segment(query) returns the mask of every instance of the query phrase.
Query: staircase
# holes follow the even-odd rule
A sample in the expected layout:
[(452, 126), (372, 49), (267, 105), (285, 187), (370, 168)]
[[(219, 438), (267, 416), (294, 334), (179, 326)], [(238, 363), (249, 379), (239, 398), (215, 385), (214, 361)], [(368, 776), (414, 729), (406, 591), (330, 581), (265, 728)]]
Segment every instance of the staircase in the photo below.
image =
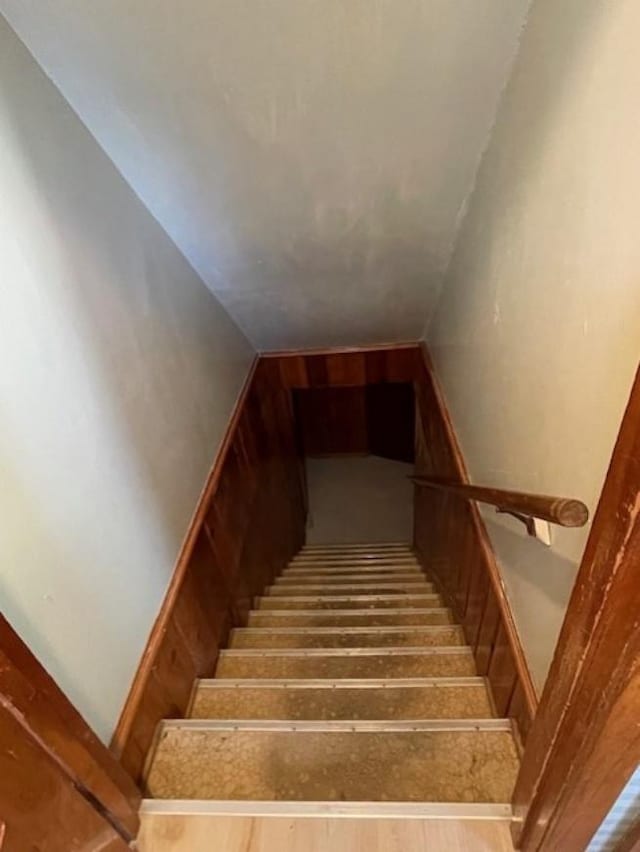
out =
[(407, 544), (402, 544), (306, 546), (256, 602), (245, 628), (233, 629), (228, 650), (221, 651), (215, 678), (196, 682), (189, 719), (163, 721), (146, 774), (147, 796), (164, 800), (199, 800), (199, 812), (213, 813), (226, 802), (247, 813), (286, 813), (285, 802), (297, 813), (385, 814), (507, 818), (519, 760), (517, 742), (510, 721), (496, 718), (486, 679), (477, 676), (471, 649)]

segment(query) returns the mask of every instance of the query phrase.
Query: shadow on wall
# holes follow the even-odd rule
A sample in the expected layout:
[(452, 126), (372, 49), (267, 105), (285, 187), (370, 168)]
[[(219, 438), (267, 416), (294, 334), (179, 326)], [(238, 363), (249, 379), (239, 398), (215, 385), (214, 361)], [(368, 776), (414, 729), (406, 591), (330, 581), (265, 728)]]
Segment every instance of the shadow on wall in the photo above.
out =
[(165, 588), (189, 520), (253, 354), (250, 347), (155, 221), (151, 217), (0, 16), (0, 196), (11, 202), (0, 207), (0, 236), (3, 285), (0, 289), (0, 455), (11, 460), (11, 470), (4, 471), (0, 494), (0, 512), (14, 521), (0, 543), (3, 566), (3, 612), (104, 739), (110, 735)]

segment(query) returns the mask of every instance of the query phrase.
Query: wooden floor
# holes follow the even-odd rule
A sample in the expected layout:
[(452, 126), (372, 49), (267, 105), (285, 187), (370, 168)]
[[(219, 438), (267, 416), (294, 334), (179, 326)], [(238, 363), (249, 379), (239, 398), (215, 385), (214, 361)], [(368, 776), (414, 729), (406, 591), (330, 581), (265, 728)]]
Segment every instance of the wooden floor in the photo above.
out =
[(460, 821), (456, 820), (311, 818), (191, 816), (168, 816), (143, 814), (139, 845), (140, 852), (428, 852), (513, 852), (508, 822), (495, 821)]

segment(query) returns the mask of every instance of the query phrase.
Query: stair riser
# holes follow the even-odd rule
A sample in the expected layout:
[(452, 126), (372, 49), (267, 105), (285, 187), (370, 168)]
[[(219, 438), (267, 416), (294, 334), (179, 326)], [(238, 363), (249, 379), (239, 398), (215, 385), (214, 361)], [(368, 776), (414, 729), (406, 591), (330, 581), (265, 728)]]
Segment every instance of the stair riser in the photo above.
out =
[(376, 565), (420, 565), (415, 556), (393, 556), (362, 558), (352, 556), (346, 557), (330, 557), (326, 556), (321, 558), (305, 559), (301, 559), (297, 557), (289, 562), (289, 567), (294, 568), (309, 568), (314, 566), (324, 566), (328, 568), (335, 567), (339, 568), (345, 565), (353, 565), (357, 567), (362, 567)]
[(275, 585), (295, 585), (305, 583), (315, 584), (320, 583), (337, 584), (342, 583), (395, 582), (405, 582), (430, 581), (423, 572), (416, 570), (409, 572), (404, 571), (383, 573), (377, 572), (356, 572), (286, 572), (276, 578), (274, 582)]
[(453, 623), (452, 615), (445, 607), (425, 612), (405, 612), (393, 611), (388, 613), (383, 610), (373, 611), (346, 612), (342, 613), (336, 612), (309, 611), (302, 613), (293, 611), (284, 615), (266, 610), (252, 611), (249, 615), (248, 626), (255, 627), (339, 627), (386, 626), (427, 626)]
[(244, 631), (240, 630), (233, 631), (229, 645), (231, 649), (248, 648), (312, 648), (401, 647), (424, 647), (465, 645), (465, 640), (462, 630), (458, 627), (445, 627), (433, 629), (419, 630), (420, 629), (386, 632), (382, 631), (365, 633), (343, 633), (338, 630), (326, 633), (271, 631), (265, 629)]
[(334, 801), (452, 801), (510, 802), (518, 763), (511, 733), (504, 731), (444, 731), (330, 732), (218, 731), (169, 728), (163, 731), (147, 783), (150, 794), (159, 798), (196, 799), (228, 799)]
[(299, 555), (321, 552), (355, 552), (379, 553), (391, 551), (402, 551), (412, 553), (413, 551), (412, 545), (405, 543), (356, 543), (352, 544), (322, 544), (306, 545), (299, 551)]
[(219, 659), (216, 678), (280, 678), (305, 679), (328, 678), (332, 679), (353, 678), (459, 677), (476, 675), (473, 657), (467, 653), (429, 654), (381, 655), (355, 656), (324, 656), (316, 657), (294, 656), (228, 656), (223, 653)]
[(269, 586), (265, 591), (265, 596), (301, 596), (320, 595), (324, 596), (367, 595), (416, 594), (433, 594), (433, 585), (423, 580), (415, 582), (394, 583), (346, 584), (310, 584), (296, 585), (290, 584)]
[(284, 610), (288, 609), (303, 610), (344, 609), (425, 608), (443, 607), (442, 600), (439, 595), (424, 595), (382, 595), (370, 597), (362, 595), (355, 595), (345, 599), (337, 596), (325, 597), (308, 597), (302, 596), (290, 597), (278, 596), (257, 598), (255, 604), (257, 610)]
[(202, 686), (197, 690), (191, 712), (192, 718), (213, 719), (276, 719), (299, 720), (368, 719), (374, 720), (391, 719), (474, 719), (491, 718), (493, 713), (485, 684), (469, 686), (395, 686), (387, 681), (384, 687), (371, 688), (319, 687), (300, 688), (292, 687), (235, 687), (227, 688)]

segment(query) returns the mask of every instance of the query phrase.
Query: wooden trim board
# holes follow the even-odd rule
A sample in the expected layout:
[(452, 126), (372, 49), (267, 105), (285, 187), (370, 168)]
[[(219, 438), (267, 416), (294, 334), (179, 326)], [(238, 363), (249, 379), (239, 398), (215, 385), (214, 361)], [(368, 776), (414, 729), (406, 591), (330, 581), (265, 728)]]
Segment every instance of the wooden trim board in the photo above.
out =
[(260, 353), (260, 358), (265, 359), (289, 357), (328, 356), (370, 352), (419, 348), (422, 344), (418, 340), (394, 343), (390, 342), (349, 346), (321, 347), (311, 348), (276, 350), (269, 350)]
[(7, 851), (46, 848), (52, 852), (66, 852), (70, 848), (98, 848), (124, 850), (137, 832), (139, 824), (138, 807), (142, 796), (134, 783), (4, 618), (0, 616), (0, 810), (2, 814)]

